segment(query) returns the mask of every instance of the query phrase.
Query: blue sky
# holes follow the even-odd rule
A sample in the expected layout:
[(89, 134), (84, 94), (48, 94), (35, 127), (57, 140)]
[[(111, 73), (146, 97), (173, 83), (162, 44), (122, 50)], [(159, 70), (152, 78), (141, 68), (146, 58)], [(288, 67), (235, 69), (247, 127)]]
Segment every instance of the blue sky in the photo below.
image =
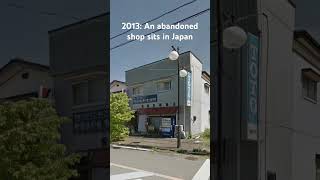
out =
[[(193, 41), (165, 41), (161, 40), (157, 41), (135, 41), (119, 48), (115, 49), (110, 52), (110, 81), (115, 80), (125, 81), (125, 71), (132, 68), (161, 59), (166, 58), (171, 49), (172, 45), (180, 47), (180, 52), (191, 51), (202, 61), (204, 70), (210, 71), (209, 67), (210, 51), (209, 43), (210, 39), (210, 13), (209, 11), (199, 16), (184, 22), (183, 24), (190, 24), (199, 23), (199, 30), (164, 30), (159, 32), (159, 34), (165, 33), (168, 34), (172, 34), (173, 32), (181, 34), (193, 34)], [(111, 26), (110, 37), (125, 31), (121, 29), (122, 27), (122, 22), (136, 22), (143, 23), (149, 20), (192, 0), (163, 0), (159, 1), (141, 0), (111, 0), (110, 9), (111, 17), (110, 15)], [(197, 1), (184, 7), (157, 20), (151, 23), (154, 24), (165, 23), (170, 24), (195, 14), (210, 7), (210, 0), (197, 0)], [(125, 34), (120, 37), (110, 40), (110, 46), (113, 47), (119, 44), (127, 41)], [(154, 31), (152, 30), (135, 30), (128, 33), (140, 34), (144, 34)]]

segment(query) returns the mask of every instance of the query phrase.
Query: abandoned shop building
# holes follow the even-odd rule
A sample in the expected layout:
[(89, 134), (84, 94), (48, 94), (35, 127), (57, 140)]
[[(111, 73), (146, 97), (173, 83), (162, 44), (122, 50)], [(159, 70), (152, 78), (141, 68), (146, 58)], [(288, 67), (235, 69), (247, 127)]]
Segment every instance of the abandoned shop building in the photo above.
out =
[[(136, 113), (136, 125), (135, 129), (138, 133), (145, 134), (156, 134), (156, 135), (173, 137), (174, 133), (175, 125), (182, 125), (182, 129), (187, 136), (199, 134), (207, 128), (210, 128), (210, 118), (209, 114), (210, 106), (210, 76), (207, 72), (203, 71), (203, 63), (191, 52), (189, 51), (184, 53), (180, 54), (178, 61), (172, 61), (167, 58), (126, 71), (125, 75), (127, 87), (127, 93), (130, 99), (130, 106)], [(178, 76), (178, 62), (181, 68), (187, 71), (187, 75), (183, 77)], [(180, 85), (178, 89), (178, 77), (180, 78)], [(180, 107), (178, 112), (178, 103)]]

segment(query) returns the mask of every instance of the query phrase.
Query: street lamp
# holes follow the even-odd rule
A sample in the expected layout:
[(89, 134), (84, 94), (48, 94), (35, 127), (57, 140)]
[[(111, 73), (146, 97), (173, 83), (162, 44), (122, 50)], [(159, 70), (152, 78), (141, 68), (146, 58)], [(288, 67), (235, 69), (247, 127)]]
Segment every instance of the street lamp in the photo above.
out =
[(241, 48), (245, 44), (247, 39), (247, 35), (243, 29), (239, 27), (234, 25), (230, 27), (224, 29), (223, 25), (223, 21), (221, 9), (221, 0), (216, 0), (215, 9), (216, 10), (215, 14), (217, 38), (217, 60), (216, 58), (217, 63), (216, 74), (215, 78), (216, 82), (215, 96), (214, 99), (216, 100), (215, 109), (215, 116), (216, 120), (214, 126), (215, 124), (215, 135), (214, 139), (215, 143), (210, 147), (213, 147), (214, 161), (214, 167), (213, 172), (214, 179), (219, 179), (217, 180), (223, 179), (222, 174), (223, 169), (222, 168), (222, 154), (225, 152), (222, 152), (223, 147), (222, 146), (222, 114), (222, 79), (223, 57), (223, 48), (236, 49)]
[(177, 61), (177, 72), (178, 78), (177, 76), (178, 81), (177, 84), (178, 84), (177, 88), (178, 94), (178, 100), (177, 119), (176, 123), (178, 126), (177, 131), (177, 148), (180, 148), (181, 144), (181, 136), (180, 119), (180, 77), (186, 77), (188, 73), (186, 70), (182, 69), (180, 69), (180, 62), (178, 58), (179, 58), (179, 51), (178, 47), (177, 49), (172, 46), (173, 49), (169, 54), (168, 58), (173, 61)]
[(231, 26), (223, 30), (223, 47), (230, 49), (237, 49), (241, 47), (246, 43), (247, 39), (247, 35), (246, 33), (241, 27), (237, 26)]

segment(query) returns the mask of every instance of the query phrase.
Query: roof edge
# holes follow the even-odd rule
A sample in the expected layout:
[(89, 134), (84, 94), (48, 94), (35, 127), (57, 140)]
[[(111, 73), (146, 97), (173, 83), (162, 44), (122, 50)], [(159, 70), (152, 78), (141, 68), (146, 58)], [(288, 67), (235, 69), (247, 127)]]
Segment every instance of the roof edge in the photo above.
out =
[(309, 42), (311, 46), (313, 46), (320, 54), (320, 45), (318, 41), (314, 39), (312, 35), (311, 35), (305, 30), (297, 30), (295, 31), (294, 32), (294, 40), (299, 40), (297, 39), (302, 38), (306, 40), (307, 40), (308, 44)]
[[(156, 63), (160, 62), (169, 58), (167, 57), (153, 62), (151, 62), (137, 67), (135, 67), (125, 71), (126, 72), (137, 69), (143, 67)], [(189, 50), (190, 51), (186, 51), (184, 52), (179, 54), (179, 55), (183, 55), (188, 53), (192, 54), (202, 65), (202, 62), (193, 52)]]
[(95, 19), (105, 16), (110, 15), (110, 12), (105, 12), (107, 13), (104, 13), (91, 17), (85, 19), (69, 24), (63, 26), (55, 29), (51, 30), (48, 31), (48, 34), (52, 34), (53, 33), (64, 29), (69, 28), (76, 25), (79, 25), (92, 20)]

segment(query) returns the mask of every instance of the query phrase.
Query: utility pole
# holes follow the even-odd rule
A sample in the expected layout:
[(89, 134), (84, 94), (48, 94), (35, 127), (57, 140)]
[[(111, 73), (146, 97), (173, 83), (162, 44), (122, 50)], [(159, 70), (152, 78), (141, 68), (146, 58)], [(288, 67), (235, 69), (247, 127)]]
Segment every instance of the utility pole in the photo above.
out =
[(215, 110), (214, 112), (216, 113), (214, 117), (215, 121), (214, 126), (215, 126), (214, 131), (215, 134), (213, 147), (214, 149), (213, 153), (214, 157), (214, 164), (213, 168), (214, 168), (213, 172), (214, 172), (213, 176), (215, 180), (222, 180), (222, 172), (221, 174), (222, 168), (222, 146), (221, 148), (222, 142), (222, 93), (221, 95), (222, 89), (222, 75), (221, 70), (222, 72), (223, 52), (223, 40), (221, 12), (221, 7), (220, 0), (216, 0), (216, 5), (215, 9), (216, 29), (217, 35), (216, 33), (217, 39), (216, 37), (217, 47), (217, 54), (216, 65), (217, 65), (216, 69), (215, 78), (216, 81), (215, 86), (216, 84), (215, 93), (215, 104), (214, 106)]
[[(178, 126), (177, 131), (178, 131), (177, 140), (177, 148), (180, 148), (181, 146), (181, 131), (180, 126), (181, 128), (180, 123), (180, 78), (179, 74), (180, 70), (180, 62), (178, 58), (177, 61), (177, 84), (178, 82), (177, 88), (178, 94), (177, 101), (178, 99), (177, 106), (178, 104), (177, 115), (177, 122)], [(172, 46), (173, 50), (177, 51), (179, 55), (180, 51), (179, 53), (179, 49), (177, 46), (177, 49)]]

